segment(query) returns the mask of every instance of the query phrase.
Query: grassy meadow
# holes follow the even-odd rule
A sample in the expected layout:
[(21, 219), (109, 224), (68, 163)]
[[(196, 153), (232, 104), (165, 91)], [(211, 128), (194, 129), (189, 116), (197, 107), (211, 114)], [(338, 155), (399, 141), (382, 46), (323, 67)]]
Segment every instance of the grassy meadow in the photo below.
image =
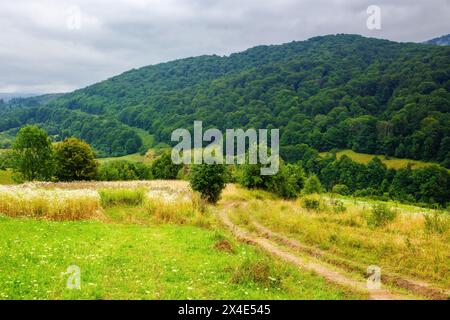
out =
[[(51, 184), (47, 183), (22, 185), (15, 187), (1, 187), (0, 239), (0, 299), (364, 299), (365, 295), (333, 285), (313, 273), (302, 271), (273, 257), (253, 246), (237, 242), (216, 220), (214, 209), (206, 206), (181, 182), (144, 182)], [(77, 265), (81, 271), (81, 290), (71, 290), (66, 287), (67, 271), (70, 265)], [(74, 216), (77, 208), (75, 202), (86, 208), (86, 216)]]
[[(400, 275), (404, 278), (424, 282), (440, 290), (450, 288), (450, 222), (448, 213), (417, 207), (363, 200), (327, 194), (305, 196), (293, 201), (282, 200), (265, 191), (244, 189), (232, 183), (226, 187), (218, 206), (206, 205), (185, 181), (131, 181), (118, 182), (33, 183), (0, 187), (0, 299), (364, 299), (368, 296), (363, 292), (327, 281), (319, 275), (287, 263), (257, 246), (239, 242), (219, 220), (217, 214), (223, 210), (228, 210), (232, 221), (256, 236), (262, 236), (261, 227), (298, 242), (305, 248), (301, 253), (282, 243), (276, 243), (283, 250), (345, 271), (348, 277), (364, 281), (366, 268), (370, 265), (380, 266), (384, 275)], [(81, 269), (81, 291), (66, 288), (67, 267), (75, 265)]]
[[(412, 168), (420, 168), (429, 166), (435, 164), (433, 163), (408, 159), (401, 159), (393, 157), (386, 158), (386, 156), (382, 155), (377, 155), (360, 153), (349, 150), (343, 150), (336, 153), (336, 156), (339, 158), (345, 155), (354, 161), (362, 164), (366, 164), (370, 162), (374, 157), (378, 157), (388, 168), (397, 169), (405, 168), (409, 163)], [(325, 155), (329, 153), (325, 152), (320, 155)]]

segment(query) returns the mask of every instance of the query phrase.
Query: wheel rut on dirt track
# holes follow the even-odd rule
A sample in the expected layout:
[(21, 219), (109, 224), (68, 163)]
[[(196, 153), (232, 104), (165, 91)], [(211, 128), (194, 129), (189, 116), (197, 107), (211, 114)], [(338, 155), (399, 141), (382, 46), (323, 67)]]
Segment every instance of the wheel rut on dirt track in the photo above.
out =
[(222, 221), (239, 240), (258, 246), (275, 256), (300, 268), (314, 272), (328, 281), (346, 287), (362, 292), (368, 293), (369, 298), (373, 300), (400, 300), (407, 299), (407, 297), (403, 295), (393, 293), (389, 290), (385, 289), (368, 289), (366, 283), (366, 282), (355, 280), (337, 271), (314, 262), (308, 261), (305, 259), (282, 249), (271, 241), (265, 238), (259, 237), (249, 233), (233, 223), (228, 216), (228, 209), (233, 206), (233, 204), (227, 204), (218, 214)]

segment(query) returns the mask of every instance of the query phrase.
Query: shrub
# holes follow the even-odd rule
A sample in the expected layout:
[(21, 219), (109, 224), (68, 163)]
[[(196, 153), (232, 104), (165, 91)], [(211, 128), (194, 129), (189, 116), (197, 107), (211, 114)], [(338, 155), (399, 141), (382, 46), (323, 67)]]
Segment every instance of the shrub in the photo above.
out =
[(390, 209), (387, 205), (383, 204), (378, 204), (373, 206), (368, 217), (368, 222), (369, 224), (377, 227), (386, 225), (388, 223), (392, 221), (396, 218), (397, 214), (398, 213), (394, 210)]
[(217, 203), (220, 198), (221, 192), (225, 187), (226, 177), (226, 173), (227, 167), (221, 164), (203, 164), (199, 165), (193, 165), (189, 176), (190, 184), (193, 190), (200, 192), (202, 198), (211, 203)]
[(379, 196), (380, 194), (380, 192), (372, 188), (368, 188), (364, 189), (356, 190), (354, 194), (355, 197), (372, 197)]
[(61, 181), (68, 181), (91, 180), (95, 179), (97, 175), (98, 163), (95, 159), (95, 155), (90, 145), (83, 141), (76, 138), (69, 138), (55, 145), (55, 158), (56, 170), (55, 174), (57, 179)]
[(343, 202), (339, 200), (332, 200), (331, 202), (332, 210), (336, 213), (342, 213), (346, 211), (346, 208)]
[(0, 170), (5, 170), (13, 167), (13, 154), (9, 151), (2, 151), (4, 152), (0, 152)]
[(301, 200), (301, 206), (304, 208), (308, 210), (312, 210), (316, 211), (320, 209), (322, 205), (321, 201), (319, 197), (311, 196), (307, 196), (309, 197), (303, 197)]
[(116, 189), (102, 189), (98, 191), (100, 196), (101, 200), (103, 206), (124, 205), (138, 205), (142, 204), (145, 197), (146, 190), (142, 188), (131, 189), (127, 188), (120, 188)]
[(434, 212), (425, 214), (424, 216), (425, 220), (425, 229), (430, 233), (437, 233), (442, 234), (446, 232), (446, 231), (450, 229), (450, 218), (449, 214), (442, 211), (435, 210)]
[(308, 177), (305, 183), (305, 185), (302, 191), (302, 193), (307, 195), (316, 193), (319, 194), (323, 191), (320, 181), (316, 175), (312, 175)]
[(350, 194), (350, 190), (349, 189), (346, 185), (342, 184), (336, 184), (338, 185), (334, 185), (332, 189), (332, 192), (340, 195), (348, 195)]
[(251, 189), (260, 189), (272, 192), (281, 197), (287, 199), (293, 199), (297, 197), (304, 185), (304, 171), (300, 164), (286, 164), (282, 161), (280, 161), (278, 174), (263, 176), (260, 171), (262, 165), (258, 164), (245, 164), (240, 166), (236, 175), (237, 179), (242, 186)]
[(247, 284), (252, 283), (261, 285), (265, 287), (279, 287), (281, 284), (281, 276), (277, 274), (273, 265), (268, 259), (256, 260), (251, 259), (247, 257), (236, 269), (232, 277), (232, 282), (239, 284)]
[(143, 163), (126, 161), (127, 160), (114, 160), (116, 161), (111, 161), (101, 164), (99, 170), (98, 179), (104, 181), (117, 181), (140, 180), (147, 180), (151, 178), (150, 168)]

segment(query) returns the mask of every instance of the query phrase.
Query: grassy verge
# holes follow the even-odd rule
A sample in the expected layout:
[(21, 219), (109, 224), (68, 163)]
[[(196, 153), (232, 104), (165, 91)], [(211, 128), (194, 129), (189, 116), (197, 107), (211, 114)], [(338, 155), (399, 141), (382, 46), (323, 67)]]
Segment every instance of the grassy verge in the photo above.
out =
[(377, 265), (387, 272), (397, 273), (410, 277), (426, 280), (448, 288), (450, 284), (450, 266), (448, 253), (450, 252), (450, 233), (448, 213), (409, 214), (403, 210), (394, 214), (379, 207), (373, 208), (369, 205), (344, 203), (344, 209), (341, 203), (330, 203), (329, 199), (319, 199), (318, 204), (311, 200), (318, 200), (313, 197), (309, 200), (303, 199), (293, 202), (278, 200), (252, 200), (234, 211), (234, 220), (242, 224), (248, 224), (251, 219), (255, 219), (272, 230), (328, 252), (336, 256), (356, 262), (366, 267), (370, 265)]

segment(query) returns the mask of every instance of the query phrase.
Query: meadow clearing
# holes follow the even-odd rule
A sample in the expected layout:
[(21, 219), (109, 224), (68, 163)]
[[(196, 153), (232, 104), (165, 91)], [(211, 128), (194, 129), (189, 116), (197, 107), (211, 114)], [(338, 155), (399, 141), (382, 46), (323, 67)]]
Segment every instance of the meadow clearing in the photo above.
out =
[[(354, 161), (358, 163), (365, 164), (369, 163), (374, 157), (378, 157), (388, 168), (397, 169), (405, 168), (409, 165), (413, 168), (421, 168), (433, 165), (434, 163), (416, 160), (391, 157), (386, 158), (386, 155), (379, 155), (359, 153), (352, 150), (342, 150), (336, 153), (337, 158), (340, 158), (345, 155)], [(325, 157), (329, 152), (324, 152), (320, 154)]]
[[(373, 203), (329, 195), (306, 196), (294, 201), (281, 200), (268, 192), (244, 189), (233, 184), (228, 185), (218, 206), (207, 205), (182, 181), (119, 182), (34, 183), (0, 187), (0, 299), (367, 299), (367, 292), (335, 283), (310, 270), (299, 268), (252, 243), (239, 242), (218, 217), (220, 213), (226, 213), (236, 225), (248, 231), (251, 236), (263, 238), (285, 252), (340, 272), (350, 279), (363, 282), (367, 279), (366, 270), (369, 265), (381, 266), (383, 286), (408, 298), (444, 298), (450, 285), (450, 234), (447, 216), (433, 210), (387, 203), (397, 213), (388, 220), (373, 220)], [(75, 265), (81, 269), (81, 290), (71, 290), (66, 287), (67, 267)], [(432, 288), (431, 292), (398, 284), (398, 279), (408, 279)]]

